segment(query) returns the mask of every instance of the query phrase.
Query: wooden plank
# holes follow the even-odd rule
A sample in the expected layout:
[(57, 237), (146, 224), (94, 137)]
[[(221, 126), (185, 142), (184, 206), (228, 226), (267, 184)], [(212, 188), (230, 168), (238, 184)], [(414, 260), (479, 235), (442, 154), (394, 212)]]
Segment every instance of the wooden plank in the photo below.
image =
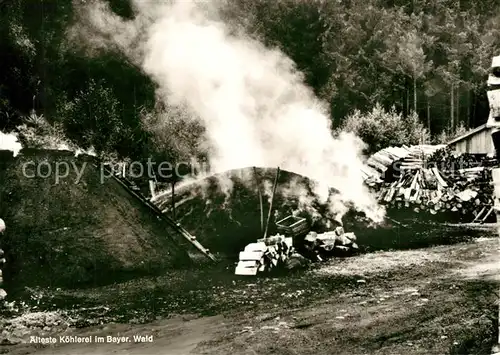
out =
[(263, 202), (261, 185), (260, 180), (258, 176), (256, 167), (253, 167), (254, 175), (255, 178), (258, 191), (259, 199), (260, 213), (261, 233), (265, 232), (264, 231), (264, 219)]
[(370, 158), (371, 159), (368, 159), (367, 163), (370, 167), (374, 168), (377, 172), (381, 173), (385, 173), (385, 170), (386, 172), (388, 168), (385, 166), (379, 163), (374, 159)]
[(176, 220), (175, 205), (175, 181), (172, 181), (171, 184), (171, 200), (172, 216), (172, 220), (174, 221)]
[(410, 185), (410, 190), (414, 190), (416, 186), (419, 174), (420, 174), (420, 171), (417, 171), (417, 172), (414, 176)]
[(262, 252), (253, 252), (243, 251), (239, 253), (239, 260), (241, 261), (254, 260), (258, 261), (263, 257), (264, 253)]
[(484, 223), (492, 212), (493, 212), (494, 208), (492, 207), (491, 207), (481, 220), (480, 224), (481, 223)]
[(410, 196), (411, 196), (411, 192), (412, 192), (411, 188), (405, 188), (404, 198), (405, 200), (409, 200)]
[(276, 190), (278, 180), (280, 172), (280, 168), (278, 166), (272, 192), (271, 198), (269, 211), (265, 228), (264, 237), (265, 240), (267, 237), (268, 230), (269, 224), (271, 217), (273, 206), (274, 197)]
[(258, 267), (259, 261), (253, 260), (243, 260), (238, 262), (237, 267), (245, 268), (252, 267)]
[(430, 169), (434, 174), (436, 177), (436, 178), (442, 187), (448, 187), (448, 184), (444, 181), (439, 172), (437, 168), (435, 167), (434, 167)]
[(473, 223), (475, 223), (482, 215), (486, 209), (486, 207), (483, 207), (472, 222)]
[(389, 158), (383, 155), (379, 152), (377, 153), (375, 153), (372, 157), (372, 159), (376, 160), (379, 164), (386, 166), (386, 167), (392, 164), (393, 161)]
[(261, 252), (263, 253), (267, 248), (266, 244), (263, 242), (260, 242), (256, 243), (251, 243), (246, 246), (244, 250), (246, 252)]
[(149, 186), (151, 198), (154, 199), (156, 195), (156, 185), (154, 180), (150, 179), (149, 182)]
[(250, 276), (254, 276), (257, 274), (258, 268), (259, 267), (239, 267), (237, 266), (235, 270), (235, 275)]

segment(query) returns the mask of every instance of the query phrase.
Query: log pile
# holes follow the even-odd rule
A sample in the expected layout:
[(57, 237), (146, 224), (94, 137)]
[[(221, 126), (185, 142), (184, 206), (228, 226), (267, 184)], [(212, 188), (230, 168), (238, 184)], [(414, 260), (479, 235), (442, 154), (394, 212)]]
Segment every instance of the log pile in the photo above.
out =
[(373, 187), (385, 181), (390, 180), (390, 174), (395, 170), (399, 170), (403, 171), (422, 168), (429, 157), (433, 156), (436, 152), (444, 149), (446, 145), (417, 145), (415, 146), (389, 147), (381, 150), (372, 155), (367, 161), (362, 171), (363, 176), (366, 184)]
[(334, 255), (348, 255), (354, 253), (359, 249), (356, 243), (356, 237), (354, 233), (346, 233), (342, 227), (337, 227), (335, 230), (319, 234), (315, 232), (309, 232), (305, 239), (305, 247), (308, 251), (310, 256), (314, 256), (317, 260), (321, 261), (326, 257)]
[(451, 171), (459, 169), (464, 169), (478, 167), (492, 167), (496, 165), (496, 158), (488, 157), (487, 154), (475, 154), (465, 153), (458, 155), (453, 153), (453, 151), (449, 148), (436, 151), (428, 160), (428, 164), (436, 164), (443, 171)]
[(291, 237), (286, 237), (280, 234), (265, 239), (261, 239), (257, 242), (248, 244), (245, 248), (239, 255), (239, 261), (235, 271), (235, 275), (255, 275), (259, 272), (267, 272), (278, 267), (284, 266), (288, 258), (294, 254), (293, 242)]
[(407, 209), (416, 213), (427, 213), (431, 215), (445, 214), (446, 218), (463, 222), (484, 222), (494, 217), (493, 208), (491, 168), (497, 162), (485, 154), (466, 154), (456, 155), (445, 145), (419, 145), (410, 147), (405, 146), (385, 148), (371, 156), (367, 161), (362, 173), (366, 184), (376, 192), (380, 203), (386, 205), (389, 209), (402, 210)]
[(486, 167), (479, 167), (462, 169), (452, 172), (444, 173), (435, 167), (410, 170), (403, 172), (398, 180), (391, 183), (387, 183), (380, 189), (378, 197), (379, 202), (395, 209), (409, 208), (418, 213), (427, 213), (434, 215), (445, 211), (448, 218), (455, 219), (462, 221), (485, 222), (493, 213), (493, 204), (491, 178), (491, 170)]
[[(235, 270), (235, 275), (255, 275), (259, 272), (267, 272), (277, 268), (281, 268), (292, 269), (306, 264), (312, 261), (322, 261), (326, 258), (336, 255), (350, 255), (357, 251), (356, 237), (354, 233), (345, 233), (343, 227), (338, 227), (334, 230), (319, 234), (315, 232), (311, 232), (308, 224), (305, 218), (291, 215), (282, 219), (276, 223), (278, 234), (268, 238), (259, 239), (256, 243), (249, 243), (239, 255), (239, 261)], [(302, 254), (298, 253), (294, 246), (294, 239), (296, 243), (300, 243), (299, 248)], [(302, 241), (298, 242), (301, 236), (304, 237)]]

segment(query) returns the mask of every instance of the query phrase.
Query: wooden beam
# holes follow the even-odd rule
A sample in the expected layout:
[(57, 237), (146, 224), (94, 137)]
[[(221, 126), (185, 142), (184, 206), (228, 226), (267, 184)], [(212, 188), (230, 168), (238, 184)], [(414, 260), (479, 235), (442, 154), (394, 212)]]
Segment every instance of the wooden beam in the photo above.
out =
[(261, 186), (259, 177), (258, 176), (256, 167), (253, 167), (254, 173), (255, 178), (258, 191), (259, 198), (260, 212), (261, 234), (262, 233), (264, 232), (264, 218), (263, 203)]
[(149, 181), (149, 186), (150, 190), (151, 198), (154, 198), (156, 195), (156, 190), (155, 181), (151, 179)]
[[(495, 213), (497, 218), (497, 222), (500, 222), (500, 168), (494, 168), (496, 169), (492, 169), (492, 178), (494, 185), (494, 205), (493, 205)], [(500, 236), (500, 228), (498, 228), (497, 232)], [(500, 159), (500, 157), (497, 157), (497, 159)]]
[(484, 223), (491, 213), (492, 213), (494, 209), (495, 208), (491, 207), (486, 214), (485, 214), (480, 223)]
[(271, 197), (270, 206), (267, 219), (264, 235), (264, 237), (262, 238), (266, 239), (267, 238), (268, 228), (272, 212), (273, 208), (273, 202), (276, 189), (279, 176), (280, 172), (280, 168), (278, 166), (277, 170), (272, 193)]
[(175, 197), (174, 199), (175, 193), (175, 181), (172, 181), (171, 184), (171, 198), (172, 214), (172, 218), (175, 222), (176, 217), (175, 210)]

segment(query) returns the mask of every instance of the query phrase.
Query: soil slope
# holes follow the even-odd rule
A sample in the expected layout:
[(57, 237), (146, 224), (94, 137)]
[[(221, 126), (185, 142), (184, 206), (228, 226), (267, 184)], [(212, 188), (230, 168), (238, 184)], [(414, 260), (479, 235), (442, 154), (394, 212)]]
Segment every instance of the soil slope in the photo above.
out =
[[(27, 285), (77, 286), (88, 283), (105, 283), (113, 281), (120, 277), (159, 271), (187, 260), (187, 254), (180, 249), (176, 241), (177, 237), (175, 233), (113, 179), (107, 178), (102, 181), (100, 169), (93, 157), (80, 155), (76, 158), (72, 152), (43, 150), (23, 150), (15, 159), (9, 151), (0, 151), (0, 216), (6, 221), (7, 229), (2, 242), (8, 261), (5, 276), (8, 290)], [(57, 182), (55, 172), (58, 165), (61, 177)]]

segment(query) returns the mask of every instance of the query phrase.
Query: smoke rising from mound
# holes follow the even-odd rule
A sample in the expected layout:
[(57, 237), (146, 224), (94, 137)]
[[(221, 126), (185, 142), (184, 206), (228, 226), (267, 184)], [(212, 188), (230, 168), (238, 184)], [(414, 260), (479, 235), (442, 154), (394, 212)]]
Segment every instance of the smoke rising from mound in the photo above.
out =
[(22, 146), (18, 139), (18, 137), (13, 133), (8, 134), (1, 132), (0, 133), (0, 150), (9, 150), (13, 152), (14, 156), (18, 156), (17, 155), (22, 148)]
[[(135, 19), (127, 21), (117, 16), (104, 3), (96, 2), (80, 8), (80, 22), (69, 32), (73, 38), (84, 39), (91, 48), (112, 49), (123, 52), (158, 84), (157, 96), (170, 105), (185, 107), (193, 118), (205, 126), (206, 134), (204, 138), (212, 172), (217, 172), (250, 166), (280, 167), (309, 177), (340, 191), (337, 201), (332, 202), (332, 208), (339, 214), (346, 202), (350, 202), (374, 221), (380, 221), (385, 213), (364, 186), (360, 170), (362, 166), (361, 150), (364, 144), (356, 137), (345, 132), (334, 138), (331, 132), (331, 122), (324, 104), (317, 100), (310, 89), (304, 85), (302, 76), (296, 69), (293, 62), (280, 51), (266, 48), (260, 43), (240, 33), (234, 35), (217, 15), (216, 1), (199, 3), (191, 1), (167, 2), (153, 2), (134, 0)], [(317, 194), (327, 199), (324, 186), (318, 186)]]

